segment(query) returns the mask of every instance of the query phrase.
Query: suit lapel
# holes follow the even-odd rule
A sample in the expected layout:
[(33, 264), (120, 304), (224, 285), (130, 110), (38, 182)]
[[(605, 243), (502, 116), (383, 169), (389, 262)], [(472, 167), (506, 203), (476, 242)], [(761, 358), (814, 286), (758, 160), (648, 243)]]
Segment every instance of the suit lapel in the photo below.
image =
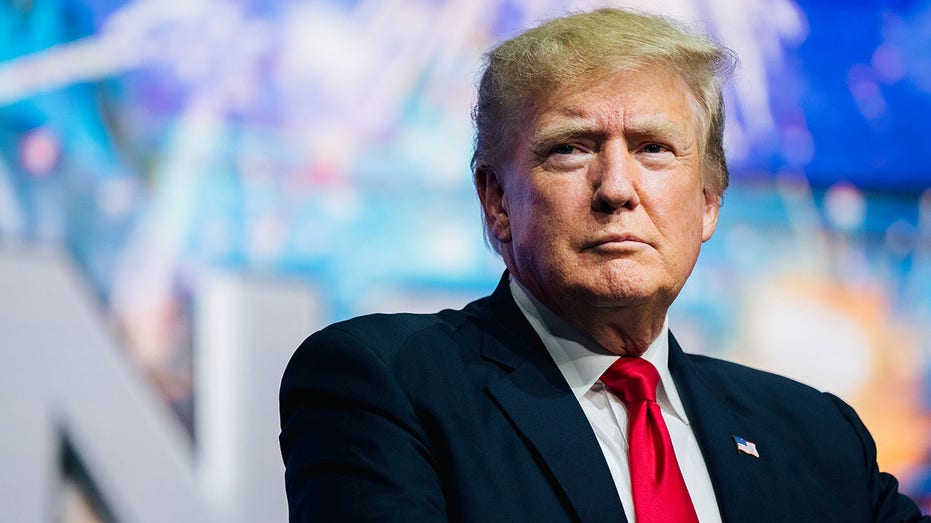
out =
[[(728, 403), (728, 392), (723, 385), (703, 374), (701, 369), (684, 354), (674, 337), (670, 336), (669, 366), (688, 416), (689, 421), (703, 455), (716, 496), (722, 519), (726, 522), (760, 521), (762, 507), (774, 507), (771, 472), (774, 464), (780, 460), (781, 450), (776, 442), (771, 440), (767, 428), (751, 416), (738, 414)], [(755, 443), (759, 451), (759, 458), (738, 451), (733, 436), (738, 436)]]
[(488, 316), (494, 319), (487, 322), (482, 347), (482, 356), (509, 370), (487, 385), (493, 399), (529, 444), (539, 455), (581, 521), (626, 521), (621, 503), (600, 447), (587, 419), (568, 385), (532, 328), (520, 312), (510, 295), (505, 275), (489, 302)]
[[(626, 521), (613, 481), (599, 445), (582, 410), (558, 369), (547, 353), (538, 337), (514, 303), (509, 291), (506, 272), (497, 289), (481, 309), (472, 311), (483, 325), (482, 356), (508, 370), (486, 386), (490, 395), (521, 434), (537, 452), (581, 521)], [(774, 472), (783, 456), (777, 441), (770, 438), (770, 430), (751, 412), (740, 413), (735, 410), (726, 384), (710, 375), (684, 354), (674, 337), (670, 336), (669, 367), (709, 472), (722, 518), (725, 522), (772, 521), (779, 520), (761, 514), (761, 508), (776, 508), (772, 482)], [(733, 436), (739, 436), (755, 443), (759, 449), (759, 458), (738, 452)]]

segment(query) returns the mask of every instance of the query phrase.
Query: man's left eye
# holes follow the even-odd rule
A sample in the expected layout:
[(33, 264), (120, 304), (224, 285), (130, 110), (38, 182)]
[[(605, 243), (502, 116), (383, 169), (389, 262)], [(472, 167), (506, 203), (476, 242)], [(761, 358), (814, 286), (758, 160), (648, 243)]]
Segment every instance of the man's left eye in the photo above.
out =
[(642, 151), (650, 154), (661, 153), (667, 150), (667, 148), (658, 144), (652, 143), (644, 146)]

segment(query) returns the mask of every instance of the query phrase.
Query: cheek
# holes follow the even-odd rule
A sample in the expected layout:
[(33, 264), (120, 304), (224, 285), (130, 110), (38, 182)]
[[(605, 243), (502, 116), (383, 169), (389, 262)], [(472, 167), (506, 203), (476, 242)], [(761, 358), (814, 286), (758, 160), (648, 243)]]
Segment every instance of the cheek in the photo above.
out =
[(515, 237), (516, 247), (526, 255), (532, 256), (537, 264), (542, 263), (548, 265), (566, 263), (574, 251), (574, 246), (580, 242), (586, 231), (586, 221), (589, 215), (588, 204), (580, 206), (578, 192), (569, 187), (553, 184), (550, 191), (540, 191), (527, 194), (528, 198), (520, 206), (520, 235)]
[(536, 187), (527, 194), (523, 206), (528, 217), (542, 227), (547, 226), (558, 229), (568, 226), (574, 222), (582, 221), (589, 208), (589, 201), (577, 183), (566, 183), (566, 181), (558, 179), (550, 179), (548, 184)]
[(700, 240), (704, 231), (705, 203), (704, 195), (700, 192), (691, 187), (674, 190), (667, 186), (665, 192), (661, 193), (664, 197), (651, 200), (649, 204), (653, 210), (652, 214), (655, 225), (668, 238), (675, 238), (685, 246), (689, 244), (694, 240)]

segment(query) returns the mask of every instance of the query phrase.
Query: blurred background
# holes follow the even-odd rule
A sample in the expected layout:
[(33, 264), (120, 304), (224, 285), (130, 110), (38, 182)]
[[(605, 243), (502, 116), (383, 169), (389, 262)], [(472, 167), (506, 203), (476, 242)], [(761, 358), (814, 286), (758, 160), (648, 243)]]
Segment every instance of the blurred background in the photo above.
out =
[(504, 266), (485, 246), (468, 166), (473, 138), (469, 114), (482, 54), (490, 45), (548, 17), (605, 5), (622, 5), (670, 15), (715, 36), (737, 52), (742, 64), (727, 89), (727, 148), (732, 176), (716, 236), (706, 245), (693, 276), (671, 312), (672, 328), (688, 351), (723, 357), (788, 375), (839, 395), (855, 407), (877, 440), (881, 467), (897, 475), (903, 489), (931, 511), (931, 165), (931, 1), (689, 0), (609, 2), (537, 0), (402, 1), (398, 0), (8, 0), (0, 4), (0, 352), (0, 425), (13, 428), (0, 445), (0, 519), (8, 521), (270, 521), (285, 517), (277, 438), (276, 388), (287, 357), (307, 333), (328, 323), (372, 311), (428, 311), (461, 305), (492, 290)]

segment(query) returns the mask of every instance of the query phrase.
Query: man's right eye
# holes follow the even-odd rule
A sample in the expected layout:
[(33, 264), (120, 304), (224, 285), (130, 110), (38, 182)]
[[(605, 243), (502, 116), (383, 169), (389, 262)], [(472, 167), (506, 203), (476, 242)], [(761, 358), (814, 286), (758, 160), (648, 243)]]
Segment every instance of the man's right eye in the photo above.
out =
[(560, 144), (555, 147), (551, 150), (551, 154), (567, 155), (576, 152), (576, 147), (572, 145), (566, 144)]

